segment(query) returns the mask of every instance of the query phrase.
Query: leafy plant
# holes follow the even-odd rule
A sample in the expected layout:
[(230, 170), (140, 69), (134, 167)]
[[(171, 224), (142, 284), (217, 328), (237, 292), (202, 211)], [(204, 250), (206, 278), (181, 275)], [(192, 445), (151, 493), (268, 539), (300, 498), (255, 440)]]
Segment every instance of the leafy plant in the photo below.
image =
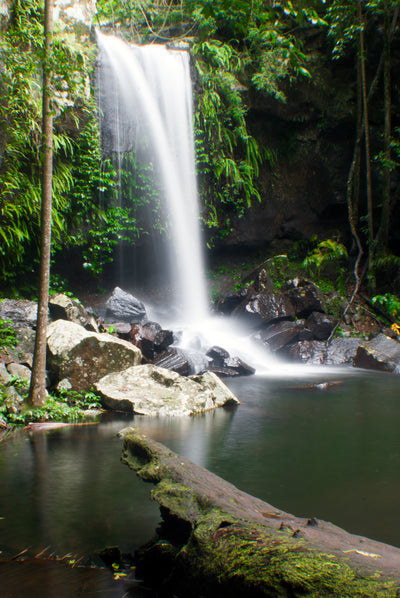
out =
[[(7, 423), (14, 425), (25, 425), (31, 422), (51, 421), (64, 422), (84, 421), (85, 415), (84, 410), (101, 408), (101, 403), (99, 397), (92, 392), (62, 391), (53, 396), (49, 396), (45, 402), (41, 407), (25, 410), (23, 405), (21, 410), (16, 413), (14, 408), (10, 410), (7, 403), (7, 397), (4, 387), (2, 391), (0, 387), (0, 414)], [(27, 399), (28, 387), (25, 381), (18, 379), (13, 379), (7, 384), (14, 386), (23, 399)]]
[(14, 323), (8, 319), (0, 319), (0, 348), (9, 347), (14, 347), (16, 344), (16, 334), (14, 329), (12, 325)]
[(394, 319), (400, 319), (400, 298), (390, 293), (387, 293), (382, 295), (376, 295), (372, 297), (371, 302), (375, 305), (379, 306), (382, 310), (384, 312)]
[(347, 250), (343, 244), (333, 239), (328, 239), (318, 243), (317, 247), (303, 260), (303, 265), (307, 270), (315, 275), (319, 278), (321, 274), (321, 270), (329, 264), (333, 264), (338, 265), (343, 260), (348, 258)]
[[(28, 0), (24, 2), (17, 0), (13, 5), (13, 17), (0, 42), (0, 60), (2, 64), (2, 101), (0, 105), (0, 122), (5, 132), (0, 164), (0, 269), (3, 279), (9, 284), (13, 282), (24, 262), (32, 261), (38, 251), (40, 229), (41, 109), (41, 78), (40, 67), (42, 52), (42, 4), (37, 0)], [(70, 160), (73, 153), (73, 126), (67, 129), (64, 124), (67, 119), (74, 122), (72, 108), (77, 97), (85, 98), (90, 52), (87, 46), (69, 41), (68, 46), (56, 37), (54, 44), (54, 60), (51, 68), (54, 73), (52, 102), (55, 115), (53, 185), (53, 238), (55, 242), (61, 238), (65, 222), (65, 213), (69, 210), (68, 193), (74, 183)]]

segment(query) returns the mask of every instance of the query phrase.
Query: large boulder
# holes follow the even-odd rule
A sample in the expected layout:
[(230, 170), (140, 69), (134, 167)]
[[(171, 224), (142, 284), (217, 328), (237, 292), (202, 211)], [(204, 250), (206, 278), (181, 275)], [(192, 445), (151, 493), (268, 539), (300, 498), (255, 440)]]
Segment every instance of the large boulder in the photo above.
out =
[(255, 329), (260, 328), (273, 322), (285, 319), (295, 319), (295, 310), (289, 298), (285, 295), (281, 293), (261, 293), (243, 301), (233, 312), (233, 315), (239, 319), (244, 323)]
[(336, 337), (327, 345), (326, 365), (337, 365), (352, 364), (358, 348), (363, 341), (362, 337)]
[(62, 319), (70, 321), (85, 327), (87, 329), (95, 332), (99, 332), (97, 324), (93, 316), (89, 314), (80, 302), (72, 299), (64, 294), (60, 293), (50, 297), (49, 304), (50, 317), (54, 320)]
[(107, 322), (128, 322), (131, 324), (136, 324), (141, 323), (146, 320), (146, 310), (144, 304), (132, 295), (124, 291), (117, 286), (106, 303), (106, 318)]
[(140, 363), (141, 359), (141, 353), (139, 349), (130, 343), (106, 333), (98, 333), (90, 332), (77, 324), (63, 320), (58, 320), (48, 326), (47, 340), (48, 358), (47, 362), (51, 375), (58, 383), (62, 382), (62, 386), (81, 391), (89, 390), (97, 380), (110, 373), (119, 371)]
[(400, 343), (382, 334), (380, 334), (370, 341), (362, 343), (358, 348), (357, 352), (354, 359), (354, 365), (361, 368), (392, 372), (400, 375)]
[(325, 305), (322, 291), (312, 282), (302, 278), (295, 278), (288, 281), (281, 287), (281, 291), (291, 302), (294, 307), (296, 317), (301, 318), (306, 318), (313, 312), (325, 312)]
[(131, 412), (146, 415), (191, 415), (209, 410), (228, 404), (238, 404), (239, 400), (235, 396), (216, 375), (210, 372), (189, 378), (181, 376), (175, 372), (149, 364), (131, 367), (121, 372), (107, 375), (98, 381), (95, 385), (96, 391), (100, 393), (104, 406), (113, 409)]
[(170, 347), (169, 349), (163, 352), (158, 356), (154, 360), (154, 364), (161, 368), (167, 369), (175, 372), (183, 376), (188, 376), (190, 372), (190, 364), (188, 359), (183, 350), (175, 347)]
[(325, 364), (327, 350), (326, 343), (319, 341), (309, 341), (305, 340), (286, 347), (280, 352), (285, 356), (294, 360), (313, 365), (320, 365)]
[(157, 355), (167, 350), (170, 345), (174, 342), (174, 336), (172, 331), (162, 329), (161, 325), (155, 322), (146, 322), (148, 323), (132, 326), (130, 333), (130, 340), (141, 349), (143, 356), (150, 361), (153, 361)]
[(260, 341), (272, 351), (278, 351), (287, 345), (291, 344), (299, 340), (299, 335), (304, 331), (305, 325), (304, 320), (288, 321), (287, 320), (271, 324), (271, 325), (266, 328), (258, 332), (254, 337), (256, 341)]
[(338, 321), (334, 316), (316, 311), (313, 311), (307, 318), (305, 325), (307, 329), (311, 331), (313, 337), (318, 340), (327, 340)]

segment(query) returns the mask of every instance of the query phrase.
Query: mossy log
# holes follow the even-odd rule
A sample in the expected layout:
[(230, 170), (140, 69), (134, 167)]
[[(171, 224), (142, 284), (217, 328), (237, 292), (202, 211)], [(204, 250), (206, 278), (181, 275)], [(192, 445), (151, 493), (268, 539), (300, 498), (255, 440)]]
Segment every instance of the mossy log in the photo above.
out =
[(151, 496), (159, 503), (163, 520), (157, 531), (157, 536), (138, 552), (137, 573), (146, 582), (156, 586), (161, 596), (198, 597), (292, 597), (360, 597), (400, 598), (400, 549), (349, 533), (330, 523), (318, 520), (298, 518), (241, 491), (226, 481), (188, 460), (172, 452), (162, 445), (132, 430), (126, 433), (122, 460), (144, 480), (156, 484)]

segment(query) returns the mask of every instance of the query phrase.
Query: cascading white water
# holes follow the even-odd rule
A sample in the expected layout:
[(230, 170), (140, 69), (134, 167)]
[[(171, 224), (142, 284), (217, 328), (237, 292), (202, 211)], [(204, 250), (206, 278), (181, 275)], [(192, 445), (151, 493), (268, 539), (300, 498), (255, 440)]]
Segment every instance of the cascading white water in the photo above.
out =
[[(98, 33), (98, 42), (101, 54), (100, 59), (109, 73), (109, 79), (102, 84), (115, 88), (106, 91), (113, 98), (117, 90), (120, 119), (115, 125), (117, 142), (132, 147), (139, 144), (150, 144), (153, 158), (160, 178), (160, 184), (170, 219), (171, 251), (170, 261), (171, 285), (176, 291), (179, 307), (179, 317), (184, 322), (203, 320), (207, 314), (207, 298), (200, 232), (194, 153), (192, 97), (189, 58), (188, 52), (168, 49), (162, 45), (130, 46), (118, 38)], [(143, 140), (137, 133), (143, 133)]]
[[(100, 53), (101, 75), (100, 109), (108, 112), (108, 133), (112, 138), (111, 149), (118, 154), (138, 148), (148, 161), (155, 163), (171, 226), (170, 235), (170, 286), (176, 290), (178, 315), (174, 323), (163, 321), (165, 325), (178, 327), (181, 331), (180, 346), (185, 348), (185, 355), (191, 360), (194, 371), (202, 370), (207, 364), (204, 353), (212, 345), (222, 346), (232, 355), (238, 356), (257, 368), (257, 372), (275, 376), (303, 374), (305, 368), (281, 363), (263, 348), (248, 339), (248, 332), (241, 330), (238, 323), (213, 317), (209, 314), (203, 261), (195, 167), (193, 129), (192, 92), (188, 52), (169, 49), (161, 45), (130, 46), (118, 38), (104, 35), (97, 32)], [(307, 374), (312, 373), (308, 366)]]

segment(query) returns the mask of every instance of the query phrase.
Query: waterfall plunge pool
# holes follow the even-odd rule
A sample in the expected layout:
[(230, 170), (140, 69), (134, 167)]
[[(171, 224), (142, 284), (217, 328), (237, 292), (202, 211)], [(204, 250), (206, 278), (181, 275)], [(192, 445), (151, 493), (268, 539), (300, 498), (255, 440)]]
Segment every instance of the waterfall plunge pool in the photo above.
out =
[[(308, 388), (307, 378), (274, 379), (258, 376), (228, 380), (228, 384), (243, 403), (236, 409), (221, 409), (191, 418), (156, 418), (107, 414), (99, 425), (67, 427), (29, 434), (23, 431), (0, 445), (0, 520), (2, 556), (15, 554), (25, 549), (33, 556), (49, 545), (51, 551), (61, 556), (69, 553), (98, 563), (97, 553), (106, 546), (117, 545), (125, 552), (132, 552), (151, 537), (159, 520), (158, 507), (148, 499), (150, 488), (120, 461), (122, 442), (116, 435), (119, 430), (130, 425), (242, 488), (279, 508), (307, 518), (313, 516), (333, 522), (351, 532), (400, 546), (400, 516), (398, 505), (400, 490), (400, 406), (397, 377), (393, 376), (343, 370), (342, 375), (330, 378), (341, 382), (324, 391)], [(322, 368), (319, 380), (314, 373), (309, 384), (326, 380)]]

